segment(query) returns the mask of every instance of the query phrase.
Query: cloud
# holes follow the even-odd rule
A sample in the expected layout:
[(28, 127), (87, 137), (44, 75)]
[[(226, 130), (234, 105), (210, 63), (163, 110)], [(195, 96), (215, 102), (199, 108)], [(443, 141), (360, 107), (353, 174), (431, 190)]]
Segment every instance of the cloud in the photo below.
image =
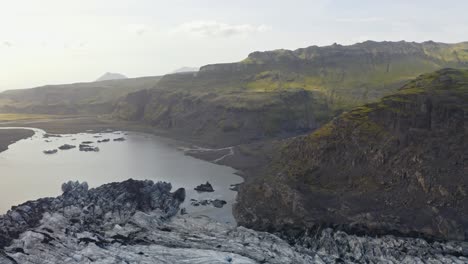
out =
[(8, 41), (3, 41), (2, 44), (3, 46), (8, 47), (12, 47), (13, 45), (14, 44)]
[(135, 35), (141, 36), (150, 31), (151, 31), (152, 28), (148, 25), (144, 24), (128, 24), (123, 27), (123, 29), (126, 31), (130, 33), (137, 34)]
[(384, 19), (380, 17), (360, 17), (356, 18), (339, 18), (335, 20), (336, 22), (347, 23), (370, 23), (377, 22), (385, 20)]
[(192, 22), (185, 23), (179, 26), (176, 31), (178, 32), (201, 36), (226, 37), (237, 35), (244, 35), (256, 33), (262, 33), (271, 30), (271, 27), (264, 25), (255, 26), (248, 24), (233, 25), (219, 22), (215, 21), (190, 21)]

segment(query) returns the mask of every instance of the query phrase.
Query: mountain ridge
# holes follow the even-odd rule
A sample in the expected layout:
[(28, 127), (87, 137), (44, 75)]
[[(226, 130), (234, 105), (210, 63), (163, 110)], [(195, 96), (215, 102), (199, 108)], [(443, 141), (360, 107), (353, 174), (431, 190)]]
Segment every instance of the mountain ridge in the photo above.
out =
[[(446, 44), (431, 42), (420, 43), (398, 42), (367, 42), (348, 46), (335, 45), (298, 50), (307, 60), (287, 55), (295, 51), (252, 53), (247, 59), (237, 63), (217, 64), (203, 66), (197, 74), (171, 74), (163, 76), (156, 86), (148, 91), (145, 101), (129, 103), (124, 99), (119, 102), (114, 112), (115, 116), (128, 120), (144, 122), (158, 128), (170, 130), (176, 134), (183, 134), (181, 138), (198, 138), (204, 144), (212, 144), (223, 147), (272, 138), (282, 138), (296, 135), (316, 129), (341, 112), (362, 104), (374, 101), (395, 91), (404, 84), (420, 74), (451, 66), (458, 68), (468, 68), (468, 43)], [(298, 106), (286, 98), (298, 98)], [(455, 59), (453, 51), (457, 51), (460, 61)]]

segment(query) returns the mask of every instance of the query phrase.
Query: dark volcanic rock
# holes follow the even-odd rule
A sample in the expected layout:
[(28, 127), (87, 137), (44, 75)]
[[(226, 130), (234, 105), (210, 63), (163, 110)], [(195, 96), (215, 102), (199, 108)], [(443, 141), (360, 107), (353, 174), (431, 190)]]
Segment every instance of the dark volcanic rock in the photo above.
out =
[(123, 137), (119, 137), (121, 138), (117, 138), (112, 141), (123, 141), (127, 140)]
[(243, 184), (241, 183), (237, 184), (231, 184), (229, 188), (230, 190), (238, 192), (239, 191), (239, 187)]
[(67, 144), (65, 144), (59, 147), (60, 150), (67, 150), (71, 149), (76, 148), (76, 146)]
[(110, 139), (101, 139), (103, 140), (98, 140), (97, 143), (105, 143), (110, 141)]
[(227, 202), (223, 200), (216, 199), (211, 202), (211, 203), (214, 207), (218, 208), (222, 208)]
[(44, 150), (43, 153), (48, 155), (53, 154), (55, 154), (59, 151), (56, 149), (52, 149), (54, 150)]
[(200, 192), (214, 192), (214, 190), (212, 186), (209, 182), (205, 182), (207, 183), (199, 185), (193, 189), (197, 191)]
[(89, 152), (99, 152), (100, 149), (97, 147), (96, 147), (89, 145), (85, 144), (81, 144), (79, 145), (79, 149), (80, 151)]
[(217, 208), (222, 208), (227, 202), (223, 200), (218, 199), (212, 200), (200, 200), (191, 199), (191, 205), (194, 206), (203, 206), (212, 205)]
[(55, 134), (49, 134), (47, 133), (43, 135), (43, 138), (60, 137), (63, 137), (61, 135)]
[(468, 240), (468, 185), (467, 148), (468, 71), (446, 69), (435, 73), (424, 75), (403, 87), (398, 93), (384, 98), (379, 102), (366, 105), (343, 114), (330, 123), (311, 134), (288, 140), (280, 153), (263, 176), (241, 186), (235, 214), (239, 223), (246, 226), (266, 230), (295, 230), (331, 226), (359, 234), (395, 234), (442, 239)]

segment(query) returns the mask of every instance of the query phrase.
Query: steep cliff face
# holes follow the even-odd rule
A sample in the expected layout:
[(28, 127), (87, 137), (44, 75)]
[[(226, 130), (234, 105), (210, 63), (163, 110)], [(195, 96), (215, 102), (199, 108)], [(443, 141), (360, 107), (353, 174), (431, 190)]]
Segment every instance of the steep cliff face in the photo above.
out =
[(356, 108), (343, 114), (311, 134), (294, 138), (286, 141), (280, 154), (263, 177), (259, 177), (241, 189), (235, 215), (240, 224), (259, 229), (305, 229), (320, 226), (334, 226), (355, 232), (364, 231), (368, 233), (397, 233), (447, 239), (468, 240), (468, 190), (467, 147), (466, 142), (468, 99), (468, 71), (446, 69), (430, 74), (423, 75), (407, 84), (394, 95), (384, 97), (381, 101)]

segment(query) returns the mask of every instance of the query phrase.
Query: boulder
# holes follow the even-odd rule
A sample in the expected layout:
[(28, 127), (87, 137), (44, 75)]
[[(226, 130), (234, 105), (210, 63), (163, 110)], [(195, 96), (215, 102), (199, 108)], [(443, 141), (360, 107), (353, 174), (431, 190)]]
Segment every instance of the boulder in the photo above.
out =
[(214, 207), (218, 208), (222, 208), (226, 203), (227, 205), (227, 202), (223, 200), (216, 199), (211, 202), (211, 203)]
[(56, 149), (52, 149), (54, 150), (44, 150), (43, 153), (47, 155), (54, 154), (55, 154), (59, 151)]
[(198, 185), (198, 186), (193, 189), (199, 192), (214, 192), (214, 190), (211, 184), (208, 181), (204, 184)]
[(65, 144), (59, 147), (60, 150), (67, 150), (71, 149), (76, 148), (76, 146), (67, 144)]
[(97, 147), (95, 147), (88, 145), (84, 144), (80, 144), (79, 146), (79, 150), (81, 151), (88, 152), (98, 152), (101, 150)]

